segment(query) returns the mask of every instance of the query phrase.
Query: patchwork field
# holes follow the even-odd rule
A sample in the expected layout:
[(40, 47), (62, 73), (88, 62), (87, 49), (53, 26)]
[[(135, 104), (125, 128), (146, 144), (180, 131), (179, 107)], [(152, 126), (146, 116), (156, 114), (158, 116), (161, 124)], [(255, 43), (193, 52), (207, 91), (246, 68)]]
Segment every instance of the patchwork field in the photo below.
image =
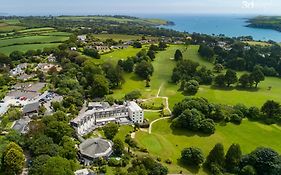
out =
[(7, 32), (19, 30), (24, 29), (25, 27), (18, 25), (21, 23), (17, 20), (0, 20), (0, 32)]
[(65, 32), (58, 32), (53, 28), (35, 28), (31, 29), (28, 29), (17, 31), (17, 35), (13, 35), (13, 33), (9, 33), (11, 36), (0, 39), (0, 52), (8, 55), (13, 51), (17, 51), (15, 50), (26, 52), (24, 51), (31, 50), (42, 49), (48, 47), (56, 47), (60, 44), (68, 39), (70, 34)]
[(10, 39), (6, 39), (0, 40), (0, 47), (2, 47), (14, 45), (23, 45), (35, 43), (46, 43), (57, 42), (61, 42), (66, 40), (69, 38), (66, 36), (54, 36), (51, 35), (47, 36), (31, 36), (16, 38)]
[(47, 44), (31, 44), (23, 45), (19, 45), (4, 47), (0, 48), (0, 52), (5, 54), (8, 55), (12, 52), (15, 51), (20, 51), (25, 52), (29, 50), (34, 50), (38, 49), (51, 48), (57, 47), (62, 43), (49, 43)]

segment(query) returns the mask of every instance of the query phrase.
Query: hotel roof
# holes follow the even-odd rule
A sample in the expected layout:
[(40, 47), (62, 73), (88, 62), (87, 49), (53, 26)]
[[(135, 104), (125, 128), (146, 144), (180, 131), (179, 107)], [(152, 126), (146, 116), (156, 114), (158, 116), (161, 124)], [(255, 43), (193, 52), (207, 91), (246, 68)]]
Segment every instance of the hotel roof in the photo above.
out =
[(91, 138), (93, 139), (88, 139), (83, 142), (79, 145), (79, 149), (81, 154), (90, 158), (95, 158), (109, 156), (112, 152), (112, 143), (109, 141), (104, 139), (98, 138)]

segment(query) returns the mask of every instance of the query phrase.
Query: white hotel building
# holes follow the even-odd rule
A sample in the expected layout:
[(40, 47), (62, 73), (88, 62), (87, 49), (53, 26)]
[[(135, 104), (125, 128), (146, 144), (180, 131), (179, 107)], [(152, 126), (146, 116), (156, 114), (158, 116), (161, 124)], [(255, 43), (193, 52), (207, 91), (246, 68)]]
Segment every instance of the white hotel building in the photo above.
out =
[(89, 133), (95, 129), (106, 124), (110, 122), (115, 122), (121, 124), (133, 124), (135, 123), (142, 124), (144, 119), (144, 114), (143, 109), (139, 107), (137, 103), (136, 103), (132, 101), (130, 102), (126, 102), (122, 105), (114, 105), (110, 106), (108, 103), (104, 102), (99, 102), (89, 103), (88, 108), (89, 109), (84, 112), (79, 114), (76, 118), (71, 121), (71, 125), (75, 128), (77, 133), (80, 135), (84, 135)]

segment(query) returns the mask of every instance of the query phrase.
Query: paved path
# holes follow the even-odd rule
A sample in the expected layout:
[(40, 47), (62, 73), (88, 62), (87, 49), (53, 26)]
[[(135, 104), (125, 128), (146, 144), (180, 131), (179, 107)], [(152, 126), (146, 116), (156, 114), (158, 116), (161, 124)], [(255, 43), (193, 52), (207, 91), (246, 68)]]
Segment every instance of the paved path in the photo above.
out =
[(154, 123), (164, 119), (168, 119), (171, 117), (164, 117), (157, 119), (151, 122), (150, 125), (148, 132), (150, 134), (151, 134), (152, 126)]
[(159, 97), (159, 95), (164, 84), (165, 83), (162, 83), (159, 88), (157, 93), (156, 97)]
[(158, 113), (156, 112), (161, 112), (163, 110), (152, 110), (144, 109), (145, 112), (153, 112)]
[[(168, 111), (170, 116), (169, 117), (165, 117), (159, 118), (151, 122), (148, 130), (148, 133), (151, 134), (151, 132), (153, 124), (161, 120), (170, 118), (172, 113), (169, 107), (169, 98), (165, 96), (163, 97), (159, 96), (159, 95), (164, 84), (165, 83), (162, 83), (159, 88), (157, 93), (156, 97), (151, 98), (149, 99), (158, 98), (163, 98), (165, 101), (165, 105), (164, 103), (165, 108), (162, 110), (167, 110)], [(146, 110), (144, 111), (155, 112), (160, 112), (161, 110), (160, 111), (158, 110)]]

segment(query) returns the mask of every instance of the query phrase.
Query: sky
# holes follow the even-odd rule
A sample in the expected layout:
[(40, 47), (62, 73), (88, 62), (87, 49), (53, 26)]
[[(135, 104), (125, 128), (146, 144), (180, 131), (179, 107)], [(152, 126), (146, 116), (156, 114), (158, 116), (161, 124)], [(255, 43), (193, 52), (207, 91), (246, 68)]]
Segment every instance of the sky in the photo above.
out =
[(123, 14), (127, 15), (142, 14), (238, 14), (281, 15), (281, 0), (136, 0), (64, 0), (0, 0), (0, 14), (13, 15), (85, 15), (108, 14)]

